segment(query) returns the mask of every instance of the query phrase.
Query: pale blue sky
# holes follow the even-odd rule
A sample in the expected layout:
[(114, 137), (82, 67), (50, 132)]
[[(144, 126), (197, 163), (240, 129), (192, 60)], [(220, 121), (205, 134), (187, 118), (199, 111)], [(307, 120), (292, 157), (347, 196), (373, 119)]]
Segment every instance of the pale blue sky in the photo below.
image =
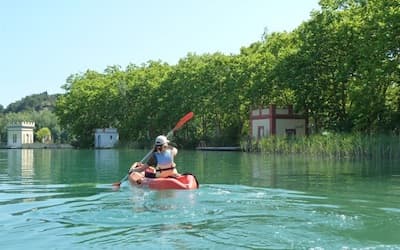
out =
[(198, 54), (220, 52), (227, 54), (238, 54), (240, 48), (260, 40), (265, 28), (270, 32), (281, 31), (291, 31), (310, 18), (311, 11), (319, 9), (318, 0), (159, 0), (66, 0), (62, 1), (46, 0), (0, 0), (0, 104), (5, 107), (9, 104), (31, 94), (36, 94), (46, 91), (50, 94), (63, 93), (62, 86), (69, 75), (84, 72), (89, 69), (101, 72), (109, 65), (120, 65), (124, 69), (130, 63), (139, 65), (150, 60), (159, 60), (175, 65), (179, 59), (185, 57), (189, 52)]

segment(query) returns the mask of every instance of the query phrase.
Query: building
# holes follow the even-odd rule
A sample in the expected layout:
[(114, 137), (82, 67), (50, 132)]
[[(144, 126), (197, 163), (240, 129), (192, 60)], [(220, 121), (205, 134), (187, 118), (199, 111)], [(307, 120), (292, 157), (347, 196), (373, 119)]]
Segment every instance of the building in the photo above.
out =
[(11, 148), (22, 148), (23, 143), (24, 144), (32, 144), (34, 141), (34, 135), (35, 123), (33, 122), (18, 122), (20, 123), (16, 123), (10, 124), (7, 128), (7, 146)]
[(275, 135), (287, 135), (291, 136), (296, 135), (306, 135), (307, 131), (307, 122), (303, 115), (294, 112), (291, 105), (284, 107), (276, 107), (276, 105), (271, 105), (267, 107), (255, 109), (251, 111), (250, 120), (250, 135), (254, 138), (261, 138), (266, 136)]
[(114, 147), (119, 140), (119, 136), (118, 132), (116, 128), (103, 128), (101, 129), (96, 129), (95, 132), (95, 147), (98, 148), (110, 148)]

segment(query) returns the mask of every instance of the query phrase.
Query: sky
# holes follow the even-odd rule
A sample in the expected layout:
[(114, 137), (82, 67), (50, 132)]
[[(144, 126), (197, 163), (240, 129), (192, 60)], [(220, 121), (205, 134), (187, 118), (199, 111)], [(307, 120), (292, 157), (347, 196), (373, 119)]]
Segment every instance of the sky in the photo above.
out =
[(118, 65), (125, 69), (130, 63), (140, 65), (151, 60), (159, 60), (173, 65), (190, 53), (200, 54), (220, 52), (226, 54), (238, 54), (241, 47), (246, 47), (255, 42), (260, 41), (265, 29), (270, 33), (275, 32), (291, 31), (310, 18), (311, 11), (320, 9), (318, 4), (319, 0), (149, 0), (34, 0), (0, 0), (0, 104), (4, 107), (29, 95), (42, 93), (46, 91), (50, 94), (65, 93), (62, 87), (70, 75), (84, 72), (89, 69), (102, 72), (109, 66)]

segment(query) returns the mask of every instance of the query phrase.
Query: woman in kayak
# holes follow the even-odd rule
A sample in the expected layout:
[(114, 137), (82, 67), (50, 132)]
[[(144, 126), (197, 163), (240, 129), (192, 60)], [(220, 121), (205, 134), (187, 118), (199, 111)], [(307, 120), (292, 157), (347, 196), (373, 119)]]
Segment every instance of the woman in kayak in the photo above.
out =
[(169, 141), (166, 136), (162, 135), (156, 137), (154, 151), (149, 159), (146, 163), (134, 163), (131, 167), (129, 173), (130, 174), (133, 172), (141, 172), (145, 171), (145, 177), (151, 178), (170, 177), (175, 177), (179, 176), (179, 175), (176, 169), (176, 165), (174, 162), (174, 158), (177, 154), (178, 150), (174, 147), (169, 145)]

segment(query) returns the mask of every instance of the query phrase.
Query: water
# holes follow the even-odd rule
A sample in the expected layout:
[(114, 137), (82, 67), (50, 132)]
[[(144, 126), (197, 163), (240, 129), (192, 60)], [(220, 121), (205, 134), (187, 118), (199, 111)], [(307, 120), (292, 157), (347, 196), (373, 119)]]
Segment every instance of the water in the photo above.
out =
[(361, 162), (312, 160), (299, 157), (273, 157), (264, 155), (228, 152), (209, 152), (181, 151), (176, 159), (180, 172), (193, 172), (201, 184), (199, 190), (185, 191), (153, 191), (134, 188), (125, 183), (118, 191), (113, 190), (111, 184), (123, 178), (132, 161), (140, 159), (148, 152), (139, 150), (0, 150), (0, 249), (140, 249), (252, 249), (400, 249), (400, 168), (398, 162), (372, 161)]

